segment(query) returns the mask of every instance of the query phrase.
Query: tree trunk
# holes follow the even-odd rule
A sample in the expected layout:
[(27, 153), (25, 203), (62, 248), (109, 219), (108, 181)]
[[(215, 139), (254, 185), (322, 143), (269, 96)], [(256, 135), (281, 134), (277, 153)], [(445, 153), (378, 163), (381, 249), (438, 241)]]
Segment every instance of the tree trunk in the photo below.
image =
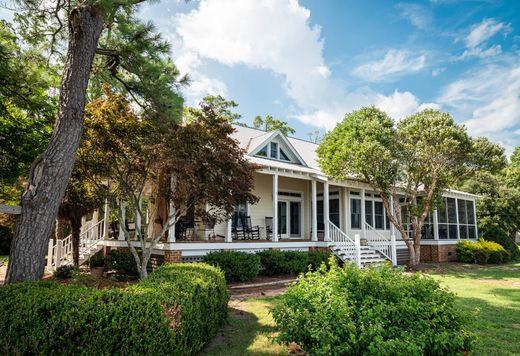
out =
[(65, 220), (63, 216), (58, 215), (56, 219), (55, 228), (55, 236), (56, 240), (62, 240), (65, 236)]
[(58, 116), (50, 143), (44, 152), (35, 159), (32, 165), (27, 185), (22, 195), (21, 204), (22, 211), (17, 220), (16, 232), (12, 244), (6, 279), (6, 283), (13, 283), (26, 280), (39, 280), (43, 275), (48, 241), (51, 235), (54, 222), (72, 170), (81, 136), (83, 123), (87, 88), (94, 55), (103, 26), (103, 15), (97, 7), (76, 7), (70, 14), (68, 19), (69, 35), (68, 50), (62, 76), (58, 109)]
[(72, 232), (71, 236), (73, 261), (74, 267), (79, 267), (79, 254), (80, 236), (81, 230), (82, 214), (77, 214), (70, 217), (71, 228)]

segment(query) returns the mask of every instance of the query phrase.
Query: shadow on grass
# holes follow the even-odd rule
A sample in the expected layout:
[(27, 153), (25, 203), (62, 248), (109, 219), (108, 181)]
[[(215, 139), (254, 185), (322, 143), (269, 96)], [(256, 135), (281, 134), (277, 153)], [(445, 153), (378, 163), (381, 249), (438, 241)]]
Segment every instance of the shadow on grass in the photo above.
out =
[[(264, 317), (260, 318), (257, 314), (262, 313), (266, 313), (270, 307), (265, 307), (263, 303), (270, 303), (273, 300), (265, 299), (254, 299), (256, 300), (234, 301), (230, 301), (229, 316), (227, 324), (221, 329), (217, 335), (200, 353), (200, 355), (224, 355), (228, 356), (241, 355), (271, 355), (286, 354), (281, 347), (271, 341), (270, 338), (276, 331), (274, 326), (267, 323)], [(246, 311), (246, 309), (253, 308), (255, 312)], [(263, 305), (255, 305), (254, 303), (261, 303)]]
[(516, 279), (520, 278), (520, 261), (514, 261), (509, 263), (501, 265), (483, 265), (460, 263), (427, 264), (421, 267), (421, 271), (428, 273), (442, 275), (449, 275), (450, 277), (482, 279), (495, 279), (499, 280), (504, 279)]
[[(479, 298), (457, 297), (459, 305), (464, 309), (476, 313), (475, 317), (470, 324), (470, 328), (477, 336), (477, 342), (473, 355), (519, 355), (520, 353), (520, 320), (520, 304), (512, 307), (508, 306), (499, 306), (488, 301)], [(497, 288), (491, 292), (511, 300), (518, 300), (519, 291), (510, 289)]]

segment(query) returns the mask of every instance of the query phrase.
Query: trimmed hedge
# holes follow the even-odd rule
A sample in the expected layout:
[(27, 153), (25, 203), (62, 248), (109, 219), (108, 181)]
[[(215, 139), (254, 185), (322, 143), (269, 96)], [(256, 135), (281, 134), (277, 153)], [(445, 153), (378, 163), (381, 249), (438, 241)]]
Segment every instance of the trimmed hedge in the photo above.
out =
[(257, 253), (260, 257), (260, 262), (263, 267), (261, 274), (269, 276), (283, 274), (289, 274), (296, 275), (308, 271), (309, 265), (311, 270), (315, 270), (323, 263), (327, 264), (331, 253), (323, 251), (313, 251), (307, 252), (295, 251), (265, 250)]
[(457, 259), (461, 262), (469, 263), (488, 264), (488, 263), (495, 264), (504, 263), (509, 261), (511, 257), (510, 253), (503, 248), (500, 244), (480, 238), (477, 242), (462, 240), (457, 243)]
[(516, 259), (520, 257), (520, 250), (519, 246), (515, 243), (505, 231), (497, 227), (490, 227), (483, 232), (482, 237), (486, 240), (495, 242), (501, 245), (506, 250), (510, 253), (512, 259)]
[(216, 333), (226, 318), (228, 297), (223, 273), (214, 267), (202, 264), (162, 265), (145, 280), (126, 289), (98, 289), (46, 281), (20, 283), (0, 288), (0, 353), (7, 354), (126, 354), (132, 355), (145, 354), (192, 355), (198, 352)]
[(240, 282), (252, 280), (259, 274), (260, 258), (255, 254), (231, 251), (223, 251), (221, 252), (212, 252), (206, 255), (203, 260), (204, 262), (214, 266), (218, 266), (224, 273), (227, 282), (231, 282), (236, 281)]
[(441, 287), (437, 281), (419, 274), (405, 275), (400, 270), (385, 266), (361, 269), (347, 263), (340, 269), (333, 260), (329, 272), (323, 267), (316, 272), (309, 272), (300, 276), (298, 282), (291, 285), (272, 312), (279, 333), (275, 340), (286, 345), (294, 342), (301, 346), (309, 355), (451, 355), (471, 350), (475, 337), (466, 327), (467, 315), (457, 307), (454, 295)]

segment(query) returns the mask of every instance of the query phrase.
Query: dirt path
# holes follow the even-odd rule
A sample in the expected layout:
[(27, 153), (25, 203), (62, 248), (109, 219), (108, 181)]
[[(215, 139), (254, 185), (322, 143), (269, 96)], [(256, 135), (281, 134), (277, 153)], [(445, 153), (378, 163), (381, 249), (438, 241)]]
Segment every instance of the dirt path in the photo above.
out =
[(248, 298), (254, 298), (269, 297), (279, 295), (285, 292), (289, 283), (290, 283), (296, 280), (293, 276), (279, 276), (275, 277), (258, 277), (254, 280), (246, 283), (233, 283), (228, 286), (231, 301), (238, 300), (242, 300)]

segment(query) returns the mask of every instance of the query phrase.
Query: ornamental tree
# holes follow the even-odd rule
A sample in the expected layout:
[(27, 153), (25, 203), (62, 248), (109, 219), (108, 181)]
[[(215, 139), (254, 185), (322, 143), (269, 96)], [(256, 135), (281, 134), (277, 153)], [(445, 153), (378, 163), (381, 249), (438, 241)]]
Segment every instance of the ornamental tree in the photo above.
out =
[(280, 130), (283, 135), (287, 136), (295, 133), (295, 130), (291, 127), (290, 127), (286, 121), (275, 119), (272, 116), (268, 115), (264, 118), (258, 115), (253, 119), (253, 127), (262, 129), (265, 131), (269, 131)]
[[(78, 166), (93, 183), (108, 189), (111, 205), (115, 210), (129, 248), (137, 264), (140, 277), (144, 279), (147, 275), (146, 267), (156, 244), (165, 237), (168, 230), (188, 211), (208, 222), (214, 224), (228, 219), (235, 206), (244, 200), (253, 203), (257, 200), (251, 193), (253, 186), (253, 174), (256, 167), (247, 161), (237, 142), (230, 137), (233, 128), (226, 117), (221, 116), (215, 108), (209, 105), (203, 105), (201, 110), (193, 112), (193, 116), (189, 123), (177, 124), (153, 120), (135, 113), (123, 95), (106, 91), (106, 98), (97, 100), (88, 106), (85, 133), (78, 157)], [(136, 223), (134, 243), (125, 224), (126, 219), (124, 211), (132, 212)], [(161, 214), (159, 200), (164, 199), (170, 202), (171, 209), (165, 214)], [(144, 230), (141, 225), (147, 210), (151, 226)], [(146, 207), (142, 205), (145, 196), (148, 203)]]
[[(440, 201), (444, 191), (454, 186), (465, 177), (481, 169), (495, 170), (504, 166), (503, 149), (482, 138), (473, 139), (468, 135), (464, 126), (456, 124), (450, 114), (427, 108), (396, 123), (385, 113), (374, 107), (364, 107), (347, 115), (334, 129), (326, 135), (318, 150), (320, 165), (324, 172), (335, 180), (358, 179), (365, 181), (382, 199), (388, 218), (400, 233), (409, 251), (411, 267), (420, 263), (421, 230), (428, 215)], [(404, 216), (409, 216), (412, 229), (412, 237), (408, 236)]]

